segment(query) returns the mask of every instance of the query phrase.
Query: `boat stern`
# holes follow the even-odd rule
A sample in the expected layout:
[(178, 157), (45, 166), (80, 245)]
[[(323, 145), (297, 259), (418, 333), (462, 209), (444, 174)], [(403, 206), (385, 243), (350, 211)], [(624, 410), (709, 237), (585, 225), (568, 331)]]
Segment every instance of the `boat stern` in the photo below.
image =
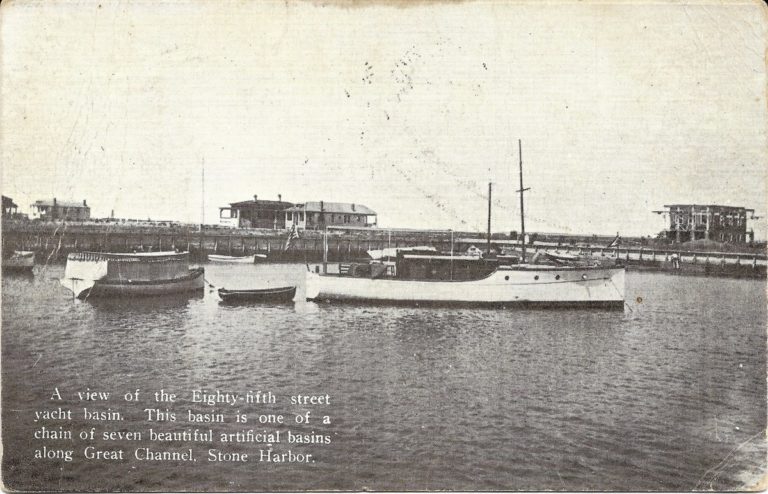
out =
[(306, 295), (305, 293), (306, 300), (314, 300), (319, 297), (320, 291), (320, 286), (321, 284), (320, 275), (312, 272), (308, 270), (306, 273), (306, 281), (305, 285), (306, 289)]

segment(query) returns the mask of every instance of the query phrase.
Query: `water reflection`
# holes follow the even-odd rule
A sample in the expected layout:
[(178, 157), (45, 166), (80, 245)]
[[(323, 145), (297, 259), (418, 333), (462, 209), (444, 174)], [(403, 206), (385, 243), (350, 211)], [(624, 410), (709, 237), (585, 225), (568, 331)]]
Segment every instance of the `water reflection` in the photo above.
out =
[[(89, 490), (94, 484), (106, 490), (190, 490), (190, 478), (199, 490), (228, 490), (233, 480), (240, 490), (375, 488), (381, 490), (457, 489), (690, 490), (703, 478), (703, 488), (738, 489), (765, 467), (765, 440), (749, 440), (765, 429), (766, 321), (765, 283), (752, 280), (700, 279), (637, 273), (629, 274), (627, 292), (644, 297), (631, 311), (537, 310), (358, 306), (305, 302), (302, 297), (304, 266), (207, 266), (206, 278), (217, 287), (248, 288), (297, 284), (297, 300), (292, 304), (222, 305), (214, 290), (191, 296), (73, 301), (56, 280), (60, 266), (32, 279), (3, 277), (3, 422), (19, 433), (4, 436), (5, 465), (15, 479), (46, 479), (52, 466), (28, 461), (30, 443), (23, 417), (11, 411), (33, 409), (50, 396), (50, 384), (122, 390), (169, 388), (181, 389), (270, 390), (284, 397), (300, 392), (332, 394), (333, 444), (316, 452), (318, 461), (311, 469), (300, 465), (260, 468), (258, 477), (241, 466), (217, 465), (174, 466), (172, 480), (166, 465), (142, 465), (140, 485), (130, 463), (98, 466), (77, 463), (54, 466), (62, 475), (62, 490)], [(233, 423), (217, 426), (232, 433), (240, 426)], [(125, 427), (144, 427), (139, 422), (126, 422)]]
[(171, 294), (159, 296), (145, 297), (125, 297), (121, 298), (105, 297), (100, 297), (88, 298), (82, 301), (75, 301), (81, 303), (88, 304), (94, 308), (97, 312), (102, 311), (106, 311), (118, 316), (145, 315), (148, 313), (161, 312), (166, 312), (188, 308), (190, 304), (196, 301), (202, 301), (205, 294), (201, 291), (179, 294)]

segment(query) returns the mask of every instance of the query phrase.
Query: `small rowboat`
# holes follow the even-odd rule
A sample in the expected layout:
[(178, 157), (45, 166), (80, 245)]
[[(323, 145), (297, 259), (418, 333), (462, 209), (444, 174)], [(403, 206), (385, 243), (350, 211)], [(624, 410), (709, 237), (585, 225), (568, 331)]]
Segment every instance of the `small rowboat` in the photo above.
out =
[(265, 255), (261, 254), (246, 256), (231, 256), (210, 254), (207, 259), (212, 262), (227, 263), (243, 263), (245, 264), (263, 261), (266, 257)]
[(10, 257), (2, 259), (2, 269), (5, 271), (31, 272), (34, 266), (35, 254), (33, 251), (14, 251)]
[(292, 301), (295, 295), (296, 289), (295, 285), (294, 286), (284, 287), (261, 289), (241, 290), (229, 290), (222, 288), (218, 290), (219, 295), (224, 302), (280, 302), (287, 303)]

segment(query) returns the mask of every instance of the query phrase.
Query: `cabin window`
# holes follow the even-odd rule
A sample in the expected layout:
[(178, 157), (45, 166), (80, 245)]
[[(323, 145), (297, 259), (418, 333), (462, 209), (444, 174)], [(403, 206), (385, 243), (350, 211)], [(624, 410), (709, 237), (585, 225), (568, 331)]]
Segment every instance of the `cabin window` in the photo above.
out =
[(557, 280), (561, 279), (560, 278), (560, 275), (556, 275), (555, 278)]
[(538, 274), (537, 276), (536, 274), (534, 277), (534, 280), (538, 280), (539, 278)]

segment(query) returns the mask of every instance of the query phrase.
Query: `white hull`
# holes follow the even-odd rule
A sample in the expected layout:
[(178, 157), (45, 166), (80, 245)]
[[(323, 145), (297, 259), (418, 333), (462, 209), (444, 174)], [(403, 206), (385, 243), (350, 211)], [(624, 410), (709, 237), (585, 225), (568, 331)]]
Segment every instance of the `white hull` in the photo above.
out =
[(253, 255), (249, 256), (237, 257), (221, 255), (208, 255), (208, 260), (212, 262), (225, 263), (238, 263), (251, 264), (255, 262), (255, 256)]
[(411, 304), (449, 304), (575, 306), (622, 307), (624, 302), (624, 269), (524, 266), (518, 267), (501, 267), (483, 279), (467, 281), (431, 281), (359, 278), (345, 276), (323, 275), (307, 272), (307, 300)]

